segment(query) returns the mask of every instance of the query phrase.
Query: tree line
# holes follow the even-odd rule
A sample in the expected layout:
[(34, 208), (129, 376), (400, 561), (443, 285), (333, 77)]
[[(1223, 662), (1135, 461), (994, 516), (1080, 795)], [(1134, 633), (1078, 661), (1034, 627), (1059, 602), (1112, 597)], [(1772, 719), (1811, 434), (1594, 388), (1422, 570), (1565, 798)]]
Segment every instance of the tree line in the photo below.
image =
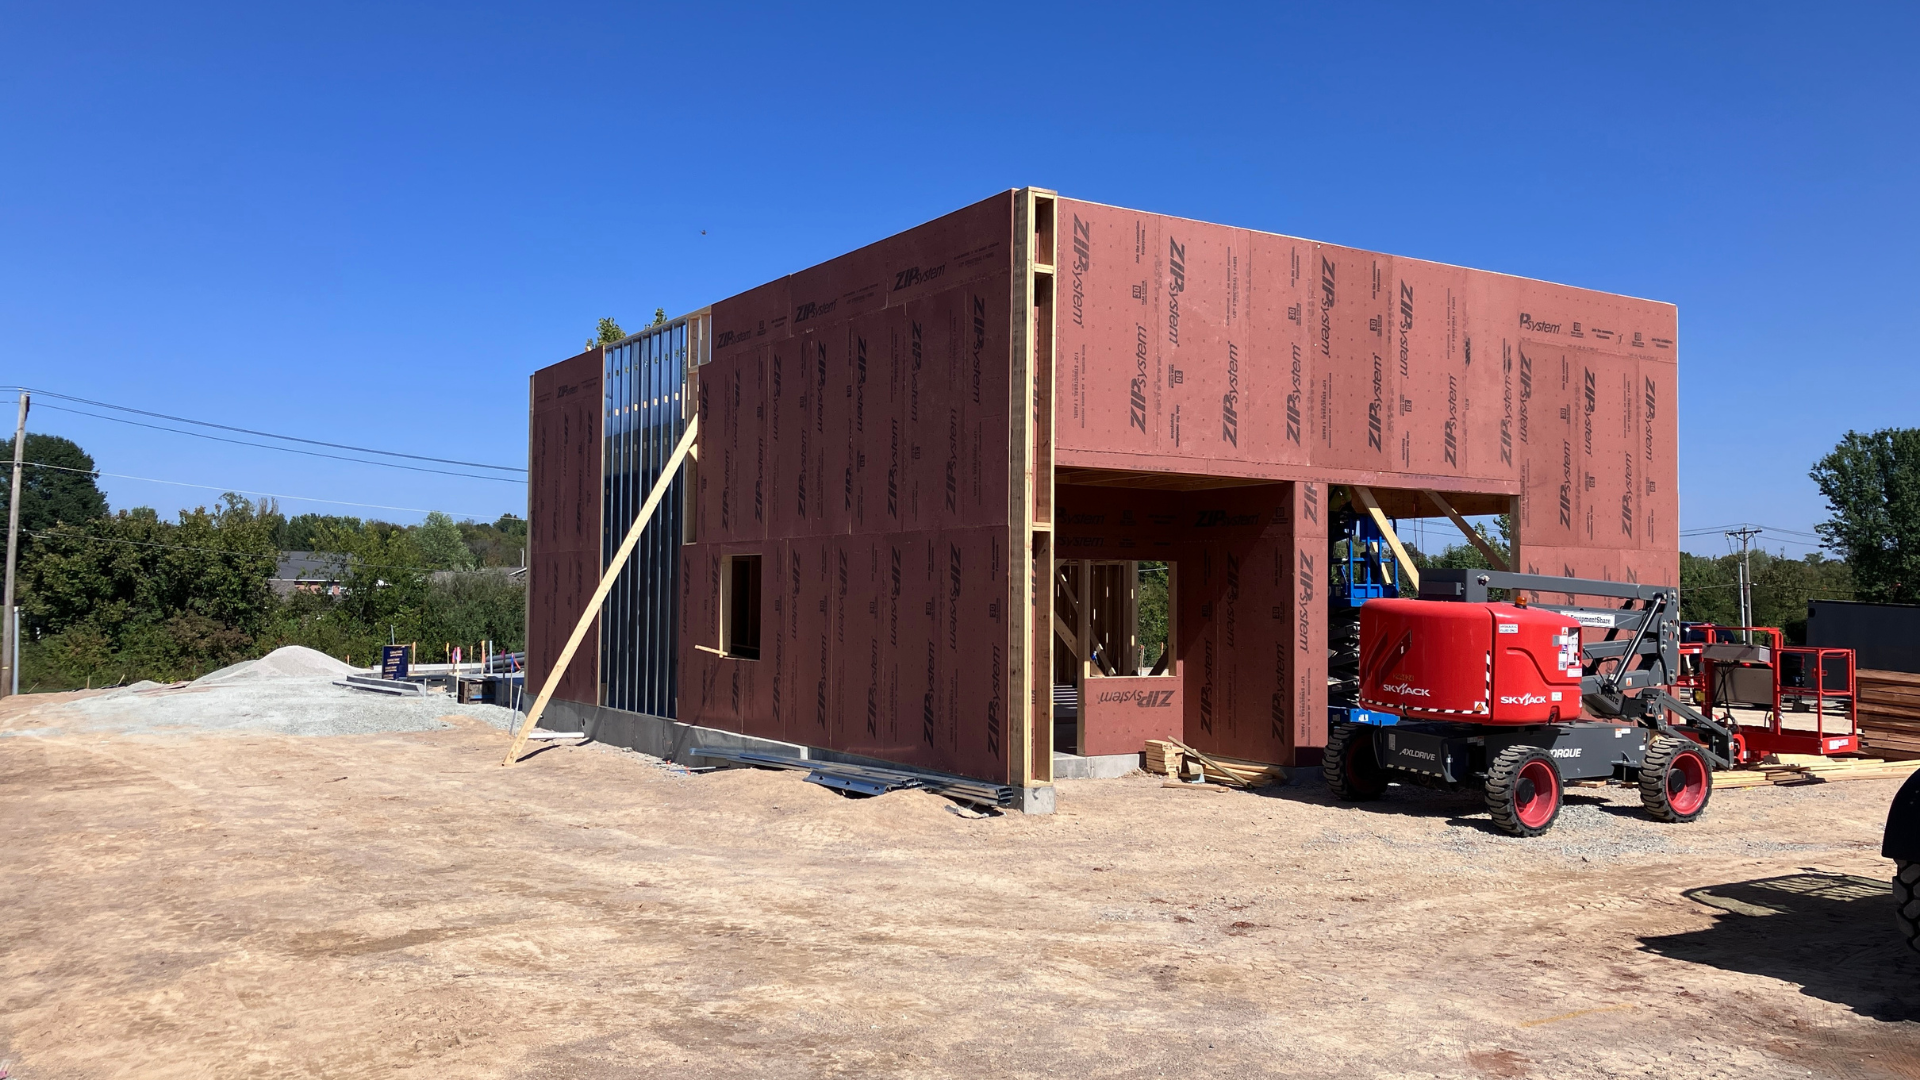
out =
[[(522, 564), (527, 523), (509, 514), (492, 523), (458, 522), (438, 512), (415, 526), (318, 513), (287, 516), (271, 500), (251, 501), (235, 493), (166, 520), (150, 507), (111, 511), (97, 486), (94, 459), (69, 439), (29, 433), (23, 475), (18, 596), (23, 622), (21, 688), (44, 690), (192, 677), (293, 643), (366, 665), (388, 640), (419, 643), (422, 660), (440, 660), (447, 645), (492, 640), (509, 651), (524, 647), (524, 580), (498, 570)], [(1756, 551), (1751, 557), (1755, 621), (1803, 638), (1807, 600), (1825, 598), (1920, 604), (1920, 428), (1848, 433), (1809, 473), (1828, 503), (1829, 517), (1816, 527), (1828, 552), (1796, 559)], [(1737, 557), (1680, 554), (1683, 617), (1728, 624), (1738, 621)], [(317, 551), (332, 569), (340, 589), (277, 594), (271, 584), (284, 551)], [(1478, 567), (1485, 559), (1473, 546), (1456, 544), (1435, 555), (1411, 551), (1418, 566)], [(1505, 517), (1481, 535), (1498, 551), (1511, 551)], [(0, 460), (12, 459), (12, 439), (0, 441)], [(0, 513), (11, 492), (0, 483)], [(618, 340), (618, 327), (599, 328)]]
[[(191, 678), (290, 644), (307, 646), (360, 665), (371, 664), (387, 641), (418, 642), (421, 661), (441, 659), (448, 644), (468, 646), (490, 639), (509, 652), (524, 646), (524, 583), (506, 570), (522, 565), (527, 523), (511, 514), (490, 523), (459, 522), (437, 512), (415, 526), (318, 513), (286, 516), (271, 499), (254, 501), (229, 492), (213, 506), (180, 512), (172, 521), (145, 507), (111, 512), (95, 481), (93, 459), (68, 439), (29, 433), (23, 475), (17, 599), (22, 611), (21, 689), (45, 690)], [(272, 586), (284, 551), (313, 551), (341, 588), (279, 593)], [(0, 460), (12, 460), (11, 438), (0, 444)], [(0, 484), (0, 508), (11, 492)]]

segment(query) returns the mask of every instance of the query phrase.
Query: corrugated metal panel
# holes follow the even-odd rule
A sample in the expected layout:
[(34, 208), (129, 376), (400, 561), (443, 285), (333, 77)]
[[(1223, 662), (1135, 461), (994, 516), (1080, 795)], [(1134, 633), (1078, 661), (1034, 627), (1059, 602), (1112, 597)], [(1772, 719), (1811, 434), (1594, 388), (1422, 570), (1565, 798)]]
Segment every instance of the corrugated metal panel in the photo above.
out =
[[(690, 342), (701, 339), (697, 320), (681, 319), (644, 331), (606, 349), (605, 379), (603, 515), (601, 565), (603, 569), (620, 545), (686, 426), (685, 391)], [(678, 715), (677, 626), (685, 473), (675, 478), (601, 611), (601, 704), (667, 718)]]

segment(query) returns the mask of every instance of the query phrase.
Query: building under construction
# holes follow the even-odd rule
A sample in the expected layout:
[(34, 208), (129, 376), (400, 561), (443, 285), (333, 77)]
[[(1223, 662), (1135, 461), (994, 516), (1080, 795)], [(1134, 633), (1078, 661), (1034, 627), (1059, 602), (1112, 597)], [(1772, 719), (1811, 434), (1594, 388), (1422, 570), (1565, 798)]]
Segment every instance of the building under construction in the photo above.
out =
[(700, 418), (695, 448), (557, 692), (615, 742), (688, 725), (1010, 785), (1027, 808), (1048, 807), (1056, 761), (1139, 753), (1145, 740), (1173, 735), (1204, 751), (1281, 764), (1313, 764), (1342, 691), (1343, 610), (1361, 586), (1390, 588), (1415, 572), (1402, 557), (1356, 558), (1401, 547), (1396, 522), (1510, 513), (1513, 568), (1545, 574), (1677, 584), (1676, 311), (1672, 305), (1075, 200), (1021, 188), (534, 373), (531, 390), (529, 672), (538, 686), (692, 416)]

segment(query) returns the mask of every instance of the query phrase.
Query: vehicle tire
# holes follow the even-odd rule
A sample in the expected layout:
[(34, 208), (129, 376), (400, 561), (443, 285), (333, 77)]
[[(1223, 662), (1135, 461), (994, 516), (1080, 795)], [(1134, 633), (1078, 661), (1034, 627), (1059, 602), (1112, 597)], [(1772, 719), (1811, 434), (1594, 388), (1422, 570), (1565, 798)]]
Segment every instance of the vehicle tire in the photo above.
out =
[(1676, 823), (1696, 820), (1704, 813), (1711, 796), (1713, 784), (1711, 767), (1699, 745), (1690, 739), (1662, 735), (1652, 738), (1639, 772), (1641, 797), (1647, 813), (1657, 820)]
[(1525, 837), (1538, 836), (1551, 828), (1561, 807), (1564, 784), (1558, 766), (1542, 748), (1526, 745), (1513, 745), (1502, 751), (1489, 768), (1485, 785), (1486, 800), (1496, 827), (1514, 836)]
[(1388, 787), (1388, 773), (1378, 762), (1372, 728), (1367, 725), (1344, 723), (1332, 726), (1322, 760), (1323, 775), (1334, 797), (1342, 801), (1366, 801), (1379, 798)]
[(1892, 893), (1896, 905), (1895, 914), (1896, 924), (1903, 938), (1911, 948), (1920, 951), (1920, 863), (1900, 860), (1896, 862), (1896, 875), (1892, 882)]

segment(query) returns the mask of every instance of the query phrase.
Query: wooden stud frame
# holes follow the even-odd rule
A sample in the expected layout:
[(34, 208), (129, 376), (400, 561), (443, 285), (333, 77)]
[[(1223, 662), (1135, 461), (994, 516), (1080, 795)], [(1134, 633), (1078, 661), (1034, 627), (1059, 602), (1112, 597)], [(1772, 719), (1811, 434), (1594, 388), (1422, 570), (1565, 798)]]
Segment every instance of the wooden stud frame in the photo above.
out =
[(1008, 693), (1009, 783), (1022, 788), (1049, 787), (1052, 782), (1053, 505), (1054, 355), (1055, 332), (1056, 192), (1027, 187), (1014, 193), (1014, 252), (1011, 343), (1008, 549), (1009, 554)]

